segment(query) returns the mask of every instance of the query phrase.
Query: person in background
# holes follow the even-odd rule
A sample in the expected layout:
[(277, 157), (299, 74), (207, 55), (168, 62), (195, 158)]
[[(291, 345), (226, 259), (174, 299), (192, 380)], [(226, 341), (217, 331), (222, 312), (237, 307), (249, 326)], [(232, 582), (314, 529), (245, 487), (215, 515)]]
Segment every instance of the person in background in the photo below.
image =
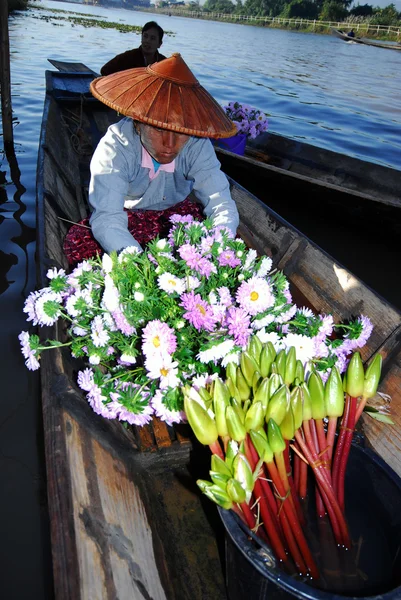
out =
[(355, 36), (355, 34), (352, 28), (347, 34), (349, 37), (354, 38)]
[[(95, 79), (91, 84), (91, 93), (99, 100), (126, 117), (110, 126), (94, 152), (91, 163), (91, 177), (89, 189), (89, 202), (93, 210), (90, 220), (93, 237), (105, 252), (120, 251), (128, 247), (141, 251), (141, 245), (158, 235), (165, 236), (171, 224), (169, 218), (174, 214), (189, 215), (198, 220), (208, 216), (216, 227), (220, 225), (231, 236), (235, 236), (239, 220), (236, 204), (231, 196), (228, 180), (221, 170), (210, 138), (230, 137), (236, 133), (236, 127), (213, 97), (201, 86), (180, 55), (176, 53), (169, 58), (145, 68), (134, 69)], [(75, 225), (68, 234), (71, 247), (82, 247), (85, 241), (85, 255), (73, 255), (74, 260), (82, 259), (95, 249), (83, 239), (88, 237), (88, 230)], [(193, 202), (188, 196), (193, 191), (198, 202)]]
[(166, 57), (157, 51), (161, 47), (164, 33), (163, 29), (154, 21), (150, 21), (145, 24), (142, 29), (141, 46), (137, 48), (127, 51), (116, 56), (104, 65), (100, 71), (102, 76), (106, 76), (124, 70), (134, 68), (145, 67), (150, 64), (164, 60)]

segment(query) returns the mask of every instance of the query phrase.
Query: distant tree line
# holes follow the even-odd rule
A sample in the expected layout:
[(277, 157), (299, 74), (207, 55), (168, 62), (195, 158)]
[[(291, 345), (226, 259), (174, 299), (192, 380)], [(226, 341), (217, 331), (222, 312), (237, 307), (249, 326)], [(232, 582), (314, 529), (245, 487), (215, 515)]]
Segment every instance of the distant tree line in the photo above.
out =
[[(312, 20), (333, 21), (342, 21), (352, 17), (357, 20), (368, 20), (371, 24), (384, 25), (401, 25), (401, 14), (392, 3), (384, 8), (374, 7), (368, 4), (360, 5), (350, 8), (354, 0), (228, 0), (207, 0), (201, 7), (198, 0), (194, 0), (189, 5), (190, 9), (207, 13), (210, 12), (223, 14), (244, 15), (251, 17), (262, 17), (301, 18)], [(166, 7), (174, 8), (175, 2), (163, 1), (157, 5), (161, 8)]]

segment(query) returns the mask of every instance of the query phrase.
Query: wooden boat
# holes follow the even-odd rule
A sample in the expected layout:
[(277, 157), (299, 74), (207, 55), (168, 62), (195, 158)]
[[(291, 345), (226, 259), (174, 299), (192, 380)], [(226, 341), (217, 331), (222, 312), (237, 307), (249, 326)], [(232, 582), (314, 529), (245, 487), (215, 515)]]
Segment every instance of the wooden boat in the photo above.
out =
[(331, 28), (332, 34), (347, 42), (353, 42), (366, 45), (382, 48), (396, 50), (401, 50), (401, 45), (394, 43), (388, 42), (390, 43), (383, 43), (375, 41), (370, 39), (357, 37), (352, 37), (342, 31), (335, 28)]
[[(54, 572), (55, 595), (58, 600), (151, 598), (155, 600), (219, 600), (225, 598), (223, 530), (214, 505), (198, 493), (195, 478), (207, 476), (210, 455), (195, 442), (185, 426), (169, 427), (155, 419), (151, 426), (124, 428), (120, 423), (104, 420), (93, 412), (75, 382), (77, 363), (63, 347), (42, 356), (41, 380), (48, 490)], [(240, 232), (246, 241), (260, 252), (272, 256), (275, 267), (286, 272), (296, 301), (322, 312), (333, 311), (336, 321), (362, 313), (370, 316), (375, 327), (362, 358), (367, 362), (377, 350), (384, 356), (382, 391), (392, 396), (392, 413), (396, 426), (391, 428), (369, 418), (364, 419), (364, 432), (369, 444), (401, 476), (401, 314), (369, 290), (356, 278), (235, 181), (230, 179), (231, 191), (239, 210), (241, 221)], [(37, 180), (37, 246), (38, 286), (46, 285), (45, 273), (49, 267), (68, 268), (62, 248), (62, 241), (70, 225), (86, 215), (90, 157), (97, 141), (117, 116), (114, 112), (90, 96), (88, 85), (94, 74), (79, 70), (75, 72), (46, 72), (46, 92), (39, 152)], [(63, 339), (63, 331), (56, 326), (46, 333), (49, 338)]]

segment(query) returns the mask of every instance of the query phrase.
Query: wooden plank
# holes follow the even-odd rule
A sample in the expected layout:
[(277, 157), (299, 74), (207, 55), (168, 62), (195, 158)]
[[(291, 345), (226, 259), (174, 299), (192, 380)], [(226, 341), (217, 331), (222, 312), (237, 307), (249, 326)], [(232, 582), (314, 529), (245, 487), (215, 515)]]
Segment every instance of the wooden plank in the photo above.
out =
[(54, 66), (61, 72), (68, 72), (87, 73), (91, 73), (97, 76), (99, 75), (84, 64), (80, 62), (73, 62), (61, 61), (53, 59), (48, 59), (49, 62)]

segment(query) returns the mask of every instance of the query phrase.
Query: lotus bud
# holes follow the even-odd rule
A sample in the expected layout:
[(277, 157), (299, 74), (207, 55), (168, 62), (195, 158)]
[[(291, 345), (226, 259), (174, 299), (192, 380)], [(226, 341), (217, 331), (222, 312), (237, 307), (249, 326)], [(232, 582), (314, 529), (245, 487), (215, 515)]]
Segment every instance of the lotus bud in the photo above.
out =
[(260, 384), (262, 377), (261, 379), (261, 375), (259, 371), (255, 371), (254, 376), (253, 374), (252, 386), (253, 394), (254, 396)]
[(213, 399), (214, 407), (215, 421), (218, 435), (224, 438), (228, 435), (228, 430), (226, 420), (226, 411), (227, 405), (221, 396), (218, 396)]
[(303, 421), (308, 421), (313, 418), (312, 417), (312, 413), (311, 400), (309, 390), (307, 385), (304, 381), (300, 386), (302, 393), (303, 415)]
[(228, 388), (222, 380), (222, 379), (218, 377), (214, 381), (214, 383), (213, 400), (220, 399), (224, 401), (226, 405), (228, 405), (230, 400), (230, 393)]
[(280, 425), (280, 429), (284, 440), (293, 440), (295, 433), (295, 425), (293, 412), (290, 403), (289, 405), (286, 414), (283, 420)]
[(240, 365), (242, 373), (249, 387), (251, 387), (253, 378), (255, 371), (259, 371), (259, 366), (251, 355), (245, 351), (241, 353), (240, 361)]
[(305, 379), (305, 374), (304, 367), (302, 361), (298, 360), (296, 362), (296, 366), (295, 379), (297, 379), (299, 383), (302, 383)]
[(241, 396), (238, 389), (231, 378), (227, 378), (226, 383), (226, 385), (229, 391), (231, 397), (235, 398), (237, 401), (241, 402)]
[(286, 447), (286, 444), (281, 433), (280, 428), (276, 422), (272, 419), (270, 419), (267, 426), (268, 438), (269, 445), (274, 454), (277, 454), (284, 451)]
[(234, 477), (242, 486), (246, 491), (252, 492), (254, 485), (252, 470), (249, 463), (244, 454), (238, 453), (234, 460), (233, 465)]
[(381, 375), (382, 361), (382, 357), (380, 354), (376, 354), (367, 369), (365, 375), (364, 383), (363, 398), (367, 399), (372, 398), (376, 394)]
[(308, 380), (308, 388), (310, 396), (311, 403), (312, 417), (314, 419), (322, 419), (326, 417), (326, 411), (324, 395), (325, 390), (323, 382), (319, 374), (315, 372), (312, 372)]
[(216, 485), (206, 481), (202, 480), (197, 480), (197, 485), (206, 496), (211, 500), (223, 508), (228, 510), (232, 508), (233, 504), (228, 495), (228, 494)]
[(242, 407), (241, 403), (240, 403), (233, 398), (231, 400), (231, 405), (237, 414), (243, 424), (245, 423), (245, 414), (246, 414)]
[(269, 340), (266, 344), (267, 348), (268, 347), (270, 355), (271, 355), (274, 361), (277, 354), (274, 346), (272, 342), (270, 341)]
[(276, 362), (274, 360), (271, 364), (271, 366), (270, 370), (272, 375), (274, 374), (278, 374), (278, 367)]
[(282, 376), (284, 381), (286, 367), (286, 363), (287, 357), (285, 349), (282, 349), (277, 355), (275, 360), (277, 367), (277, 372)]
[(284, 381), (287, 385), (291, 385), (295, 379), (296, 371), (296, 366), (297, 362), (296, 357), (296, 352), (294, 347), (290, 347), (286, 357), (285, 372), (284, 377)]
[(365, 376), (364, 369), (361, 357), (359, 352), (355, 352), (352, 356), (347, 368), (346, 375), (346, 392), (352, 397), (357, 398), (363, 394)]
[(262, 431), (266, 435), (263, 429), (258, 431), (258, 432), (251, 430), (249, 434), (253, 444), (260, 458), (266, 463), (270, 463), (273, 459), (273, 453), (269, 445), (267, 439), (262, 435)]
[(274, 360), (275, 356), (274, 347), (272, 352), (271, 347), (267, 344), (263, 346), (261, 353), (259, 361), (260, 365), (260, 370), (262, 377), (266, 377), (270, 375), (271, 365)]
[(245, 502), (246, 498), (246, 492), (243, 488), (240, 482), (232, 478), (227, 483), (226, 492), (232, 502), (239, 504)]
[(327, 416), (330, 417), (341, 417), (344, 410), (344, 392), (341, 377), (337, 367), (333, 366), (325, 385), (324, 394)]
[(195, 435), (201, 444), (210, 445), (217, 441), (218, 437), (217, 427), (215, 422), (204, 408), (196, 401), (191, 399), (186, 395), (184, 393), (184, 408), (187, 419)]
[(233, 385), (236, 385), (236, 364), (233, 362), (229, 362), (226, 368), (226, 377), (232, 381)]
[(302, 402), (303, 398), (301, 389), (298, 385), (291, 390), (290, 396), (290, 402), (294, 419), (294, 425), (295, 431), (299, 429), (302, 425), (303, 417), (303, 407)]
[(206, 388), (202, 387), (200, 387), (198, 391), (199, 394), (203, 401), (204, 401), (206, 408), (210, 408), (212, 403), (212, 397)]
[(221, 474), (211, 470), (209, 473), (211, 477), (213, 483), (218, 486), (218, 487), (224, 491), (226, 490), (227, 482), (229, 481), (230, 477), (226, 475)]
[(247, 383), (243, 375), (240, 367), (237, 367), (237, 369), (236, 386), (239, 392), (242, 401), (244, 401), (250, 398), (250, 394), (251, 390), (249, 385)]
[(245, 439), (246, 435), (246, 431), (243, 423), (238, 415), (235, 411), (233, 407), (228, 406), (226, 410), (226, 419), (228, 431), (228, 435), (235, 441), (240, 442)]
[(227, 467), (230, 471), (232, 471), (232, 467), (235, 456), (238, 454), (239, 448), (238, 444), (237, 442), (233, 440), (229, 440), (229, 441), (227, 445), (225, 459), (225, 463)]
[(258, 388), (254, 394), (254, 403), (259, 402), (263, 405), (264, 414), (266, 411), (269, 399), (269, 380), (268, 378), (264, 378)]
[(267, 409), (266, 414), (266, 422), (272, 419), (279, 425), (281, 424), (286, 414), (290, 401), (290, 396), (288, 388), (284, 383), (273, 395), (270, 399)]
[(260, 363), (260, 357), (262, 349), (263, 348), (262, 343), (257, 335), (253, 335), (248, 345), (248, 351), (249, 353), (254, 359), (259, 366)]
[(183, 388), (183, 392), (184, 398), (187, 397), (191, 400), (194, 401), (198, 402), (206, 411), (207, 409), (206, 404), (198, 392), (194, 387), (190, 387), (189, 385), (184, 385)]
[(282, 377), (277, 373), (273, 373), (270, 377), (269, 382), (270, 382), (269, 389), (269, 399), (273, 396), (276, 390), (283, 385), (284, 382)]
[(221, 459), (218, 455), (212, 454), (211, 461), (211, 465), (212, 471), (225, 475), (232, 478), (232, 474), (230, 469), (224, 460)]
[(245, 401), (242, 406), (242, 409), (245, 415), (246, 415), (247, 412), (252, 403), (250, 399), (249, 399)]
[(261, 402), (256, 402), (251, 405), (246, 414), (245, 421), (245, 427), (246, 431), (250, 431), (251, 429), (257, 431), (263, 427), (265, 419), (265, 412)]

